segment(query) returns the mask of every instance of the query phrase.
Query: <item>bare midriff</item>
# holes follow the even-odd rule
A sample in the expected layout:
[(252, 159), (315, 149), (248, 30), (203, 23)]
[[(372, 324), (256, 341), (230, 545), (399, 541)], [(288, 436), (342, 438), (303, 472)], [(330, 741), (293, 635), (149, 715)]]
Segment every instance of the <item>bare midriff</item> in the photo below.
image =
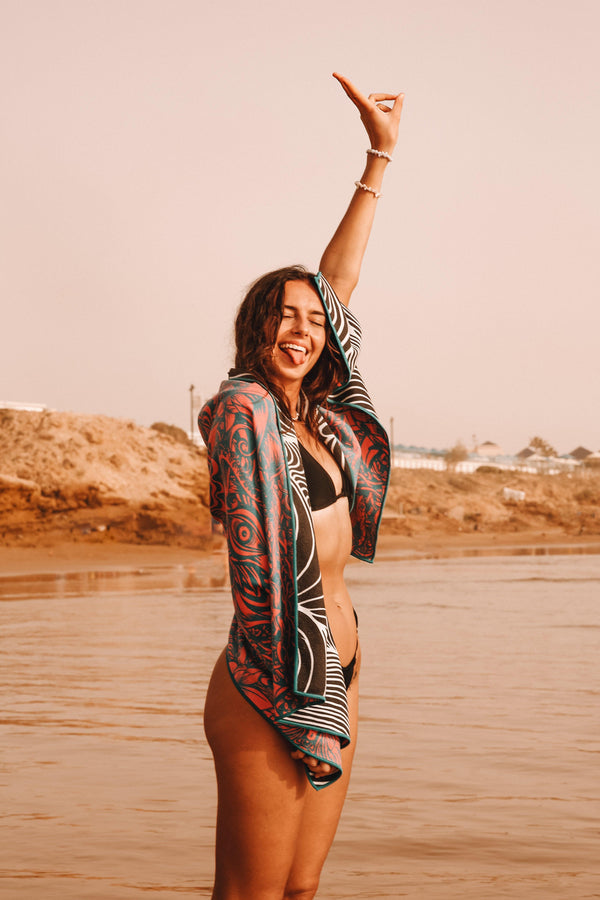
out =
[(333, 504), (321, 510), (313, 511), (312, 515), (323, 588), (325, 607), (333, 637), (343, 666), (347, 665), (353, 658), (356, 650), (356, 623), (352, 603), (344, 579), (344, 569), (350, 554), (352, 542), (352, 532), (347, 498), (341, 497)]
[[(350, 555), (352, 544), (352, 534), (348, 498), (340, 496), (334, 503), (321, 509), (312, 511), (312, 516), (321, 575), (326, 613), (342, 666), (348, 665), (354, 657), (357, 647), (357, 629), (352, 602), (344, 578), (344, 570)], [(304, 446), (328, 473), (332, 481), (336, 496), (342, 491), (342, 473), (335, 459), (326, 447), (311, 434), (304, 423), (299, 422), (294, 424), (298, 438)]]

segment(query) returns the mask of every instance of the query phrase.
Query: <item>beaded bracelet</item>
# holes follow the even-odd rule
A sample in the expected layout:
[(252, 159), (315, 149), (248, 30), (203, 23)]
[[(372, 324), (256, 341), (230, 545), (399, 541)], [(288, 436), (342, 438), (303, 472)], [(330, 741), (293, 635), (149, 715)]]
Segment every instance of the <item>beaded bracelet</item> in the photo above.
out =
[(355, 181), (354, 183), (357, 188), (370, 193), (375, 197), (373, 198), (378, 199), (382, 196), (380, 192), (377, 191), (373, 188), (359, 181)]
[(393, 161), (392, 157), (389, 153), (371, 148), (366, 151), (369, 155), (377, 156), (379, 158), (384, 158), (391, 163)]

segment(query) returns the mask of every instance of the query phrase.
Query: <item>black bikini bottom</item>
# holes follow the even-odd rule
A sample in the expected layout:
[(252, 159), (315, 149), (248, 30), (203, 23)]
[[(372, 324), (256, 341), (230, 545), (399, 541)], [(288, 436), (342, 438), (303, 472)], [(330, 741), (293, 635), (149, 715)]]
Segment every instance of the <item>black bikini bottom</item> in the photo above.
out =
[[(342, 666), (342, 673), (346, 689), (347, 691), (352, 681), (357, 660), (358, 646), (358, 634), (355, 652), (353, 658), (346, 666)], [(356, 611), (353, 610), (357, 627), (358, 629), (358, 617)]]

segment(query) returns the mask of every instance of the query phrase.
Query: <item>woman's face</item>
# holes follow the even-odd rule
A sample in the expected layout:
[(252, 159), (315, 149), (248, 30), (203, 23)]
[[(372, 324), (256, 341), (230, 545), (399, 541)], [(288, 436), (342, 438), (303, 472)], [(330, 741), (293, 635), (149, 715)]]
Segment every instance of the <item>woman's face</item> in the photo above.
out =
[(326, 343), (327, 329), (327, 319), (320, 299), (315, 290), (304, 281), (289, 281), (285, 286), (283, 304), (283, 315), (273, 350), (273, 365), (277, 380), (282, 388), (297, 386), (317, 362)]

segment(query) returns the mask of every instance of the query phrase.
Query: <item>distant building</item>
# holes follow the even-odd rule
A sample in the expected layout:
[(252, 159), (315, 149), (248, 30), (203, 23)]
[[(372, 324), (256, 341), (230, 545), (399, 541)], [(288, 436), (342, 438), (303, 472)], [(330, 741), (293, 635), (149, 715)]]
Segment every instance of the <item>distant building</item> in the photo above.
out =
[(504, 455), (503, 449), (495, 443), (490, 441), (486, 441), (483, 443), (478, 445), (475, 449), (475, 453), (480, 456), (491, 458)]
[(0, 401), (0, 409), (20, 411), (43, 412), (47, 410), (47, 406), (45, 404), (27, 403), (8, 401)]
[(535, 451), (530, 447), (526, 447), (516, 454), (516, 457), (521, 460), (526, 460), (535, 455)]
[(585, 460), (592, 455), (592, 451), (587, 449), (582, 446), (579, 446), (568, 454), (571, 458), (581, 461)]

